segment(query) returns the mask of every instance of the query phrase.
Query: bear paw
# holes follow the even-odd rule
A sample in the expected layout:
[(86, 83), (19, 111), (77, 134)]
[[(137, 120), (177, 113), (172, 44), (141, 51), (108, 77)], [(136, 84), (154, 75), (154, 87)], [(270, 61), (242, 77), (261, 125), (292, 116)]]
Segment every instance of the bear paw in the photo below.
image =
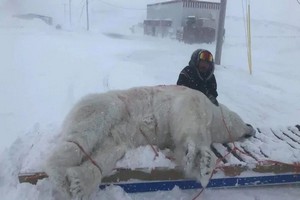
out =
[(74, 198), (77, 200), (87, 200), (88, 198), (87, 196), (85, 186), (86, 188), (86, 184), (83, 180), (83, 175), (80, 168), (78, 167), (67, 168), (67, 179), (69, 183), (69, 189), (72, 196)]
[(216, 162), (217, 159), (211, 150), (205, 148), (200, 150), (200, 162), (199, 160), (200, 168), (200, 175), (199, 180), (201, 183), (202, 187), (206, 187), (209, 182), (210, 179), (214, 169)]

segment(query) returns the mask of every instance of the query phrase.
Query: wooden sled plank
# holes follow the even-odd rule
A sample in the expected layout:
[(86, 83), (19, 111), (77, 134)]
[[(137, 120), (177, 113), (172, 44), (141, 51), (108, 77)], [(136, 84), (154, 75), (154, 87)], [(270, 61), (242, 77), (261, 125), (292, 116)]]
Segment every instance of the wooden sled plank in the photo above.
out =
[(287, 127), (288, 128), (283, 128), (279, 130), (288, 137), (294, 142), (297, 143), (296, 145), (299, 150), (300, 148), (300, 136), (297, 135), (297, 134)]
[(298, 141), (300, 141), (300, 130), (297, 129), (297, 127), (288, 127), (288, 130), (294, 134), (294, 135), (298, 137)]
[(18, 175), (19, 183), (28, 183), (33, 184), (35, 185), (38, 181), (39, 180), (46, 178), (48, 178), (48, 175), (44, 172), (30, 172), (28, 173), (19, 173)]
[[(111, 175), (102, 179), (102, 182), (110, 184), (113, 183), (129, 181), (135, 179), (135, 180), (150, 181), (158, 181), (156, 180), (164, 181), (168, 180), (169, 181), (186, 179), (183, 170), (178, 167), (173, 169), (165, 168), (155, 168), (151, 170), (142, 168), (133, 170), (129, 169), (116, 169), (113, 175)], [(222, 176), (229, 177), (238, 177), (244, 172), (256, 172), (258, 176), (263, 176), (267, 173), (279, 174), (288, 173), (292, 173), (296, 175), (300, 175), (300, 170), (296, 168), (292, 165), (281, 163), (272, 164), (268, 164), (252, 166), (243, 165), (227, 166), (222, 166), (217, 168), (216, 174), (218, 175), (222, 174)], [(20, 173), (18, 177), (20, 183), (27, 182), (27, 183), (36, 184), (38, 180), (40, 180), (48, 177), (46, 173), (42, 172), (34, 172), (30, 173)]]

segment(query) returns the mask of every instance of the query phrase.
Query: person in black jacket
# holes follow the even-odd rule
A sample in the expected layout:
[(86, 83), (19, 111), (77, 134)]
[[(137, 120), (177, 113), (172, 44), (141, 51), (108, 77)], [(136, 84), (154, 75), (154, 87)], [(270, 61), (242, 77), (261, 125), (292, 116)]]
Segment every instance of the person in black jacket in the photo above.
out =
[(219, 105), (217, 99), (216, 99), (218, 95), (217, 90), (217, 83), (214, 74), (214, 70), (215, 68), (214, 63), (213, 56), (208, 50), (200, 49), (196, 49), (198, 50), (194, 51), (189, 62), (189, 65), (184, 68), (180, 73), (178, 78), (177, 85), (182, 85), (199, 91), (205, 94), (211, 101), (213, 103), (218, 106)]

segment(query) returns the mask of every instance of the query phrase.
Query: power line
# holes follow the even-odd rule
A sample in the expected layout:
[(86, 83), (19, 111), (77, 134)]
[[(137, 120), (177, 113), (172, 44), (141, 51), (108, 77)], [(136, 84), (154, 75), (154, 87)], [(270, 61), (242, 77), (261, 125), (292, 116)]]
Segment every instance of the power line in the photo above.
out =
[(97, 0), (103, 3), (112, 7), (118, 8), (120, 9), (133, 10), (144, 11), (147, 9), (138, 8), (126, 7), (120, 6), (106, 2), (107, 1)]

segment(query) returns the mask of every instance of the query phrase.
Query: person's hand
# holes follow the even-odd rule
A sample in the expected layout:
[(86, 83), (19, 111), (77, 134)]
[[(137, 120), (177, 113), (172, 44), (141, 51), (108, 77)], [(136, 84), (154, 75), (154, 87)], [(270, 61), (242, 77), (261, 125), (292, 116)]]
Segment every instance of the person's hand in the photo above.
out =
[(211, 95), (207, 98), (209, 98), (211, 102), (217, 106), (219, 106), (219, 104), (217, 100), (214, 96)]

